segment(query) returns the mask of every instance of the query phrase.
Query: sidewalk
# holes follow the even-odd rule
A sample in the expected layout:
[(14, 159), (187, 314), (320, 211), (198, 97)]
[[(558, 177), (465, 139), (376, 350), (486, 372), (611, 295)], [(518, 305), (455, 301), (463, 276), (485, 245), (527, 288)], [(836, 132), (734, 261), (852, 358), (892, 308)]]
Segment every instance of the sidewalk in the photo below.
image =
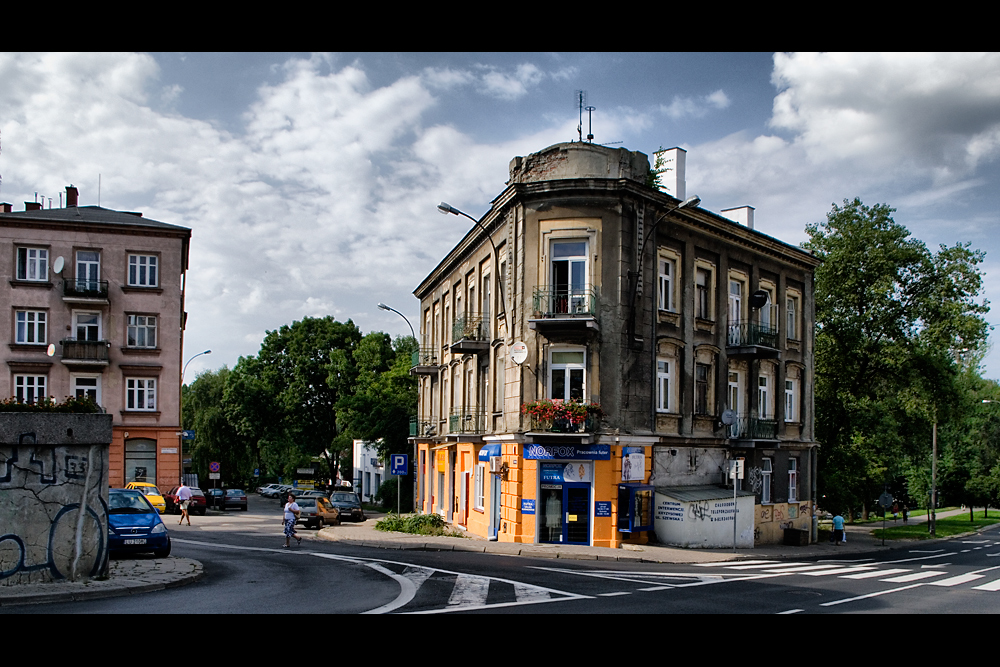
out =
[(191, 559), (171, 557), (163, 559), (149, 558), (133, 560), (111, 560), (109, 566), (109, 576), (107, 580), (82, 583), (70, 582), (60, 582), (29, 584), (13, 586), (0, 586), (0, 607), (19, 605), (96, 599), (145, 593), (183, 585), (196, 581), (203, 576), (202, 563)]
[[(846, 525), (847, 542), (837, 545), (826, 541), (806, 546), (763, 545), (750, 549), (693, 549), (679, 548), (656, 544), (638, 545), (624, 545), (622, 549), (556, 544), (526, 544), (490, 541), (469, 533), (466, 537), (448, 537), (426, 536), (375, 530), (375, 524), (384, 514), (368, 513), (368, 520), (362, 523), (343, 523), (337, 526), (323, 528), (318, 534), (318, 538), (366, 547), (396, 550), (417, 550), (460, 551), (548, 558), (684, 564), (744, 559), (778, 559), (841, 558), (884, 551), (904, 545), (917, 543), (913, 540), (887, 540), (883, 548), (881, 540), (873, 537), (870, 532), (882, 526), (878, 524)], [(962, 513), (968, 510), (954, 510), (946, 513), (938, 513), (938, 518)], [(924, 523), (927, 517), (911, 517), (909, 523)], [(902, 525), (901, 519), (894, 525)], [(886, 526), (893, 525), (888, 520)]]

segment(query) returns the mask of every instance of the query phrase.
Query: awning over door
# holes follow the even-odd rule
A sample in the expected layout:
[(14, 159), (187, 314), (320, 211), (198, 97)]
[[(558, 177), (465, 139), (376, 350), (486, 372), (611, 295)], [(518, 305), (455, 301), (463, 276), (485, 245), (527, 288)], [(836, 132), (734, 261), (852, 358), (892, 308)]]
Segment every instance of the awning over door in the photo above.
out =
[(491, 456), (501, 456), (501, 445), (498, 443), (490, 443), (483, 446), (478, 455), (478, 460), (482, 462), (488, 462)]

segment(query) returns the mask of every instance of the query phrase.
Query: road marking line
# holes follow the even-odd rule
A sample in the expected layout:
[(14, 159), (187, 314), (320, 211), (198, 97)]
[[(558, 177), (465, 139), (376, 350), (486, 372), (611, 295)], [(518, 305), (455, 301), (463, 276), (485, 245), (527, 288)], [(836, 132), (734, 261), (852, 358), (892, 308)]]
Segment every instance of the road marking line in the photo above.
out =
[(916, 581), (945, 574), (946, 573), (942, 571), (926, 570), (918, 572), (880, 580), (884, 582), (901, 583), (908, 583), (912, 581)]
[(544, 590), (534, 586), (518, 582), (514, 582), (514, 587), (516, 600), (520, 602), (537, 601), (548, 600), (552, 598), (552, 594), (548, 590)]
[[(693, 565), (696, 567), (705, 567), (728, 566), (733, 564), (733, 561), (716, 561), (718, 562), (704, 563), (697, 563)], [(743, 565), (761, 564), (768, 563), (777, 563), (781, 561), (767, 560), (748, 560), (746, 561), (736, 561), (736, 563)]]
[(488, 596), (490, 580), (487, 578), (473, 575), (461, 574), (456, 579), (452, 592), (447, 603), (449, 606), (460, 605), (485, 605)]
[(806, 573), (809, 571), (823, 570), (830, 571), (843, 571), (848, 568), (842, 566), (834, 565), (810, 565), (806, 566), (785, 567), (765, 570), (765, 572), (776, 573), (784, 573), (784, 572), (796, 574), (801, 573)]
[(944, 567), (951, 564), (952, 563), (939, 563), (935, 564), (927, 564), (921, 565), (921, 568), (937, 568)]
[(888, 575), (905, 573), (911, 571), (908, 569), (904, 569), (896, 568), (898, 569), (878, 570), (856, 574), (847, 575), (843, 575), (839, 578), (856, 579), (865, 579)]
[(984, 575), (969, 573), (960, 575), (946, 579), (927, 583), (930, 585), (948, 587), (969, 582), (984, 577)]
[(886, 594), (897, 592), (919, 587), (926, 585), (923, 583), (918, 583), (907, 586), (880, 591), (860, 596), (820, 604), (824, 607), (832, 606), (879, 596)]
[(812, 572), (804, 572), (803, 576), (812, 576), (816, 577), (821, 576), (826, 576), (834, 574), (843, 575), (852, 574), (877, 569), (873, 566), (857, 566), (855, 567), (842, 568), (831, 570)]
[[(776, 567), (775, 562), (771, 562), (767, 564), (742, 565), (727, 566), (726, 569), (737, 570), (741, 570), (773, 568)], [(788, 567), (809, 565), (809, 563), (803, 562), (792, 562), (780, 566), (783, 567)]]
[(668, 590), (674, 588), (674, 586), (664, 585), (662, 586), (658, 586), (646, 588), (636, 589), (644, 592), (653, 592), (657, 591)]
[[(948, 552), (946, 553), (938, 553), (934, 555), (888, 561), (883, 561), (882, 564), (896, 564), (921, 560), (925, 560), (944, 557), (946, 556), (957, 555), (957, 552)], [(911, 551), (911, 553), (922, 553), (917, 551)], [(936, 550), (940, 552), (945, 550)]]
[(1000, 590), (1000, 579), (990, 582), (986, 583), (972, 588), (975, 590), (994, 591)]
[(798, 613), (804, 611), (804, 609), (794, 609), (776, 613), (779, 615), (784, 615)]
[(598, 596), (607, 597), (629, 595), (631, 594), (631, 592), (619, 591), (620, 592), (601, 593), (597, 594)]

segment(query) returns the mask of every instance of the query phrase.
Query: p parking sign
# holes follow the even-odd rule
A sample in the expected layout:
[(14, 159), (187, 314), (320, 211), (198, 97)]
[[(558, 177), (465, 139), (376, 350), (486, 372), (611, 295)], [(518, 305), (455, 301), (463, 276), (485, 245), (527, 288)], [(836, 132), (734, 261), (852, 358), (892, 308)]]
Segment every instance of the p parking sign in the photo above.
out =
[(399, 476), (406, 475), (408, 471), (408, 455), (402, 454), (393, 454), (391, 457), (391, 474)]

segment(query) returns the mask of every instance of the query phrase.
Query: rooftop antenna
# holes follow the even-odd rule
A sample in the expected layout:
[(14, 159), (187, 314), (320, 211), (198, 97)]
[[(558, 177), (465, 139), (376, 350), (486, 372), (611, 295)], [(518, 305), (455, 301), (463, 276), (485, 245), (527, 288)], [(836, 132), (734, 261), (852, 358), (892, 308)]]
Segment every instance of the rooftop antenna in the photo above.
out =
[(588, 112), (588, 142), (592, 142), (593, 138), (592, 129), (592, 112), (597, 108), (593, 106), (587, 106), (586, 109)]
[(582, 143), (582, 114), (586, 100), (586, 91), (582, 90), (578, 90), (575, 92), (579, 108), (579, 121), (577, 129), (578, 131), (579, 139)]

